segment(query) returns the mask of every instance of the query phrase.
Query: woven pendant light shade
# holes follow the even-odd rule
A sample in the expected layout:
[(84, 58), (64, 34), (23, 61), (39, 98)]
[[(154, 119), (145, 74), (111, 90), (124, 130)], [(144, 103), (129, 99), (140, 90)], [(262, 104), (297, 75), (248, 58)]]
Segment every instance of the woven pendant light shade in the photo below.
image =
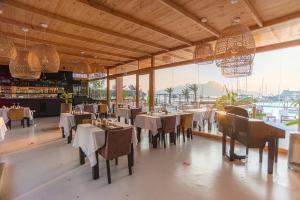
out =
[(203, 43), (195, 46), (194, 55), (194, 59), (200, 59), (205, 61), (195, 61), (195, 64), (203, 65), (206, 64), (212, 64), (213, 62), (213, 58), (214, 54), (213, 49), (211, 44), (207, 43)]
[(217, 66), (221, 68), (224, 76), (231, 77), (247, 76), (251, 75), (252, 71), (252, 66), (255, 54), (255, 41), (253, 36), (248, 27), (240, 24), (234, 25), (224, 29), (221, 34), (219, 39), (217, 40), (215, 48), (215, 61)]
[(1, 35), (0, 38), (0, 57), (5, 57), (13, 60), (14, 59), (15, 59), (17, 55), (17, 51), (15, 46), (13, 42), (10, 39), (3, 35)]
[(55, 73), (59, 71), (60, 63), (60, 58), (58, 53), (55, 47), (51, 45), (43, 44), (39, 44), (32, 47), (29, 52), (28, 58), (28, 62), (30, 67), (32, 71), (38, 72), (39, 71), (49, 73)]
[(91, 67), (88, 62), (85, 61), (81, 61), (75, 64), (74, 65), (73, 72), (78, 73), (82, 73), (87, 74), (92, 73), (92, 71)]
[(252, 74), (252, 65), (248, 65), (246, 66), (240, 66), (237, 68), (223, 68), (221, 69), (222, 73), (223, 76), (229, 78), (240, 77), (244, 77), (248, 76)]
[(28, 63), (28, 53), (24, 51), (18, 51), (17, 54), (17, 58), (16, 56), (15, 60), (11, 60), (9, 65), (9, 69), (12, 77), (16, 78), (25, 79), (30, 79), (28, 80), (35, 79), (39, 79), (41, 74), (41, 72), (35, 72), (31, 71), (31, 70)]

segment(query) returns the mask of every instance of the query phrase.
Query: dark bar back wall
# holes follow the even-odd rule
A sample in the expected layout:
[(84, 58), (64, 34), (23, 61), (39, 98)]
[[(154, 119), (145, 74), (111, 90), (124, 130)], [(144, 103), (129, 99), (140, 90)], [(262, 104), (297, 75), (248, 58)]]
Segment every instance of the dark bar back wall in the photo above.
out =
[[(73, 77), (72, 72), (63, 72), (61, 71), (57, 73), (49, 73), (43, 74), (39, 80), (23, 80), (12, 78), (9, 71), (9, 67), (7, 66), (0, 65), (0, 86), (9, 86), (32, 87), (30, 88), (39, 87), (63, 87), (64, 91), (73, 92)], [(59, 94), (55, 98), (51, 97), (51, 98), (46, 95), (42, 97), (35, 97), (29, 98), (31, 97), (19, 98), (15, 97), (13, 98), (9, 98), (1, 91), (0, 103), (0, 107), (4, 106), (8, 107), (14, 104), (18, 104), (18, 103), (22, 106), (26, 107), (30, 107), (30, 109), (35, 110), (35, 117), (39, 117), (58, 116), (60, 113), (60, 105)]]

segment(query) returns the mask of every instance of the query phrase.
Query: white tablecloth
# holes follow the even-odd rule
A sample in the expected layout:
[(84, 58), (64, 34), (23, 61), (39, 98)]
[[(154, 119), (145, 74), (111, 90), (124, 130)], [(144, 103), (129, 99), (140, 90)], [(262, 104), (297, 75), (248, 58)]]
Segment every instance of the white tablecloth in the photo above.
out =
[(64, 134), (67, 138), (68, 137), (72, 128), (76, 125), (75, 122), (75, 118), (73, 114), (69, 113), (61, 113), (60, 115), (59, 128), (64, 128)]
[(90, 162), (91, 167), (95, 166), (97, 163), (95, 152), (100, 148), (104, 146), (105, 144), (105, 131), (97, 127), (90, 124), (81, 124), (77, 126), (77, 129), (73, 143), (73, 147), (79, 148), (79, 146), (88, 158)]
[(75, 107), (79, 108), (82, 113), (84, 110), (84, 106), (87, 105), (92, 105), (93, 107), (93, 113), (98, 113), (98, 108), (99, 104), (79, 104), (75, 106)]
[[(6, 124), (9, 121), (8, 114), (10, 108), (0, 108), (0, 118), (1, 116)], [(24, 117), (29, 118), (31, 121), (33, 118), (33, 114), (29, 107), (24, 107)]]
[(159, 113), (154, 113), (151, 115), (144, 114), (136, 116), (134, 126), (137, 127), (150, 130), (153, 136), (157, 135), (158, 133), (158, 129), (162, 128), (161, 118), (165, 116), (170, 116), (175, 115), (176, 117), (176, 124), (174, 124), (176, 131), (177, 126), (180, 124), (181, 116), (184, 113), (179, 113), (179, 112), (177, 113), (171, 113), (167, 114)]
[(116, 115), (120, 117), (127, 118), (125, 119), (130, 119), (131, 113), (131, 109), (127, 108), (117, 108)]
[[(193, 121), (194, 121), (198, 122), (202, 127), (202, 122), (205, 114), (208, 109), (206, 108), (203, 108), (199, 109), (190, 109), (186, 110), (186, 112), (190, 112), (194, 114)], [(210, 121), (212, 122), (214, 121), (214, 117), (216, 110), (217, 109), (213, 109), (212, 112), (211, 116), (210, 117)]]
[(4, 121), (2, 117), (0, 117), (0, 141), (4, 140), (5, 134), (7, 130), (7, 128)]

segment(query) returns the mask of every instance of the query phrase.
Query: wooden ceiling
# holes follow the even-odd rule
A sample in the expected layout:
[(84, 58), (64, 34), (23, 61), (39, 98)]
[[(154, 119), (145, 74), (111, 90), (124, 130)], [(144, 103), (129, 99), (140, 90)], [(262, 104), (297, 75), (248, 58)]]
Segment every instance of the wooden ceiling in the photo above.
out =
[[(191, 57), (194, 45), (202, 41), (214, 41), (219, 35), (222, 29), (230, 25), (235, 17), (240, 17), (242, 23), (250, 27), (254, 34), (258, 46), (266, 45), (300, 39), (300, 0), (239, 0), (233, 5), (230, 0), (0, 0), (0, 8), (3, 12), (0, 16), (0, 24), (1, 32), (12, 38), (18, 47), (22, 48), (24, 44), (24, 34), (20, 28), (26, 27), (30, 30), (27, 35), (28, 47), (41, 42), (55, 45), (61, 55), (62, 62), (68, 63), (83, 60), (107, 67), (123, 65), (155, 54), (160, 61), (168, 60), (167, 55), (171, 56), (175, 60), (184, 60), (184, 57)], [(40, 24), (47, 23), (48, 27), (46, 33)], [(7, 59), (0, 59), (1, 64), (7, 64)], [(201, 22), (203, 17), (207, 18), (207, 23)]]

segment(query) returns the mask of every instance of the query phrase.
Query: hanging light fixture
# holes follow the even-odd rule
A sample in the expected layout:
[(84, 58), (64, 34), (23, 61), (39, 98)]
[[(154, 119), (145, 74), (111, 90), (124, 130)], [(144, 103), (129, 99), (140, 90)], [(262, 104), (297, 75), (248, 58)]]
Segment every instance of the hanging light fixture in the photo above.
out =
[[(25, 79), (39, 79), (41, 72), (39, 71), (35, 72), (31, 71), (31, 70), (28, 63), (28, 55), (27, 51), (17, 51), (17, 55), (15, 59), (14, 60), (10, 60), (9, 67), (10, 72), (12, 77), (16, 78)], [(29, 30), (26, 28), (21, 29), (24, 31), (25, 35), (25, 50), (26, 48), (26, 35)]]
[(219, 39), (217, 40), (215, 48), (215, 61), (217, 66), (221, 68), (222, 74), (227, 77), (234, 77), (247, 76), (251, 75), (252, 71), (253, 62), (255, 54), (255, 41), (253, 36), (251, 32), (248, 27), (239, 23), (239, 18), (235, 18), (233, 25), (224, 29), (221, 34)]
[[(39, 44), (32, 47), (29, 52), (28, 59), (29, 65), (32, 71), (40, 71), (44, 73), (55, 73), (59, 71), (60, 63), (60, 58), (58, 53), (55, 47), (51, 45), (45, 44)], [(46, 36), (46, 28), (49, 26), (43, 22), (41, 25), (44, 29), (44, 41)]]
[[(204, 43), (199, 44), (195, 46), (194, 55), (195, 64), (201, 65), (208, 64), (212, 64), (213, 62), (213, 58), (214, 54), (213, 49), (211, 44), (202, 42)], [(197, 59), (200, 59), (200, 61), (197, 61)]]
[(77, 73), (79, 73), (88, 74), (92, 72), (91, 66), (90, 66), (88, 62), (84, 61), (79, 61), (78, 63), (74, 64), (74, 66), (73, 71)]
[(15, 60), (11, 60), (9, 64), (9, 69), (12, 77), (16, 78), (25, 79), (39, 79), (41, 72), (32, 72), (28, 64), (28, 52), (24, 51), (17, 51), (17, 57), (16, 56)]

